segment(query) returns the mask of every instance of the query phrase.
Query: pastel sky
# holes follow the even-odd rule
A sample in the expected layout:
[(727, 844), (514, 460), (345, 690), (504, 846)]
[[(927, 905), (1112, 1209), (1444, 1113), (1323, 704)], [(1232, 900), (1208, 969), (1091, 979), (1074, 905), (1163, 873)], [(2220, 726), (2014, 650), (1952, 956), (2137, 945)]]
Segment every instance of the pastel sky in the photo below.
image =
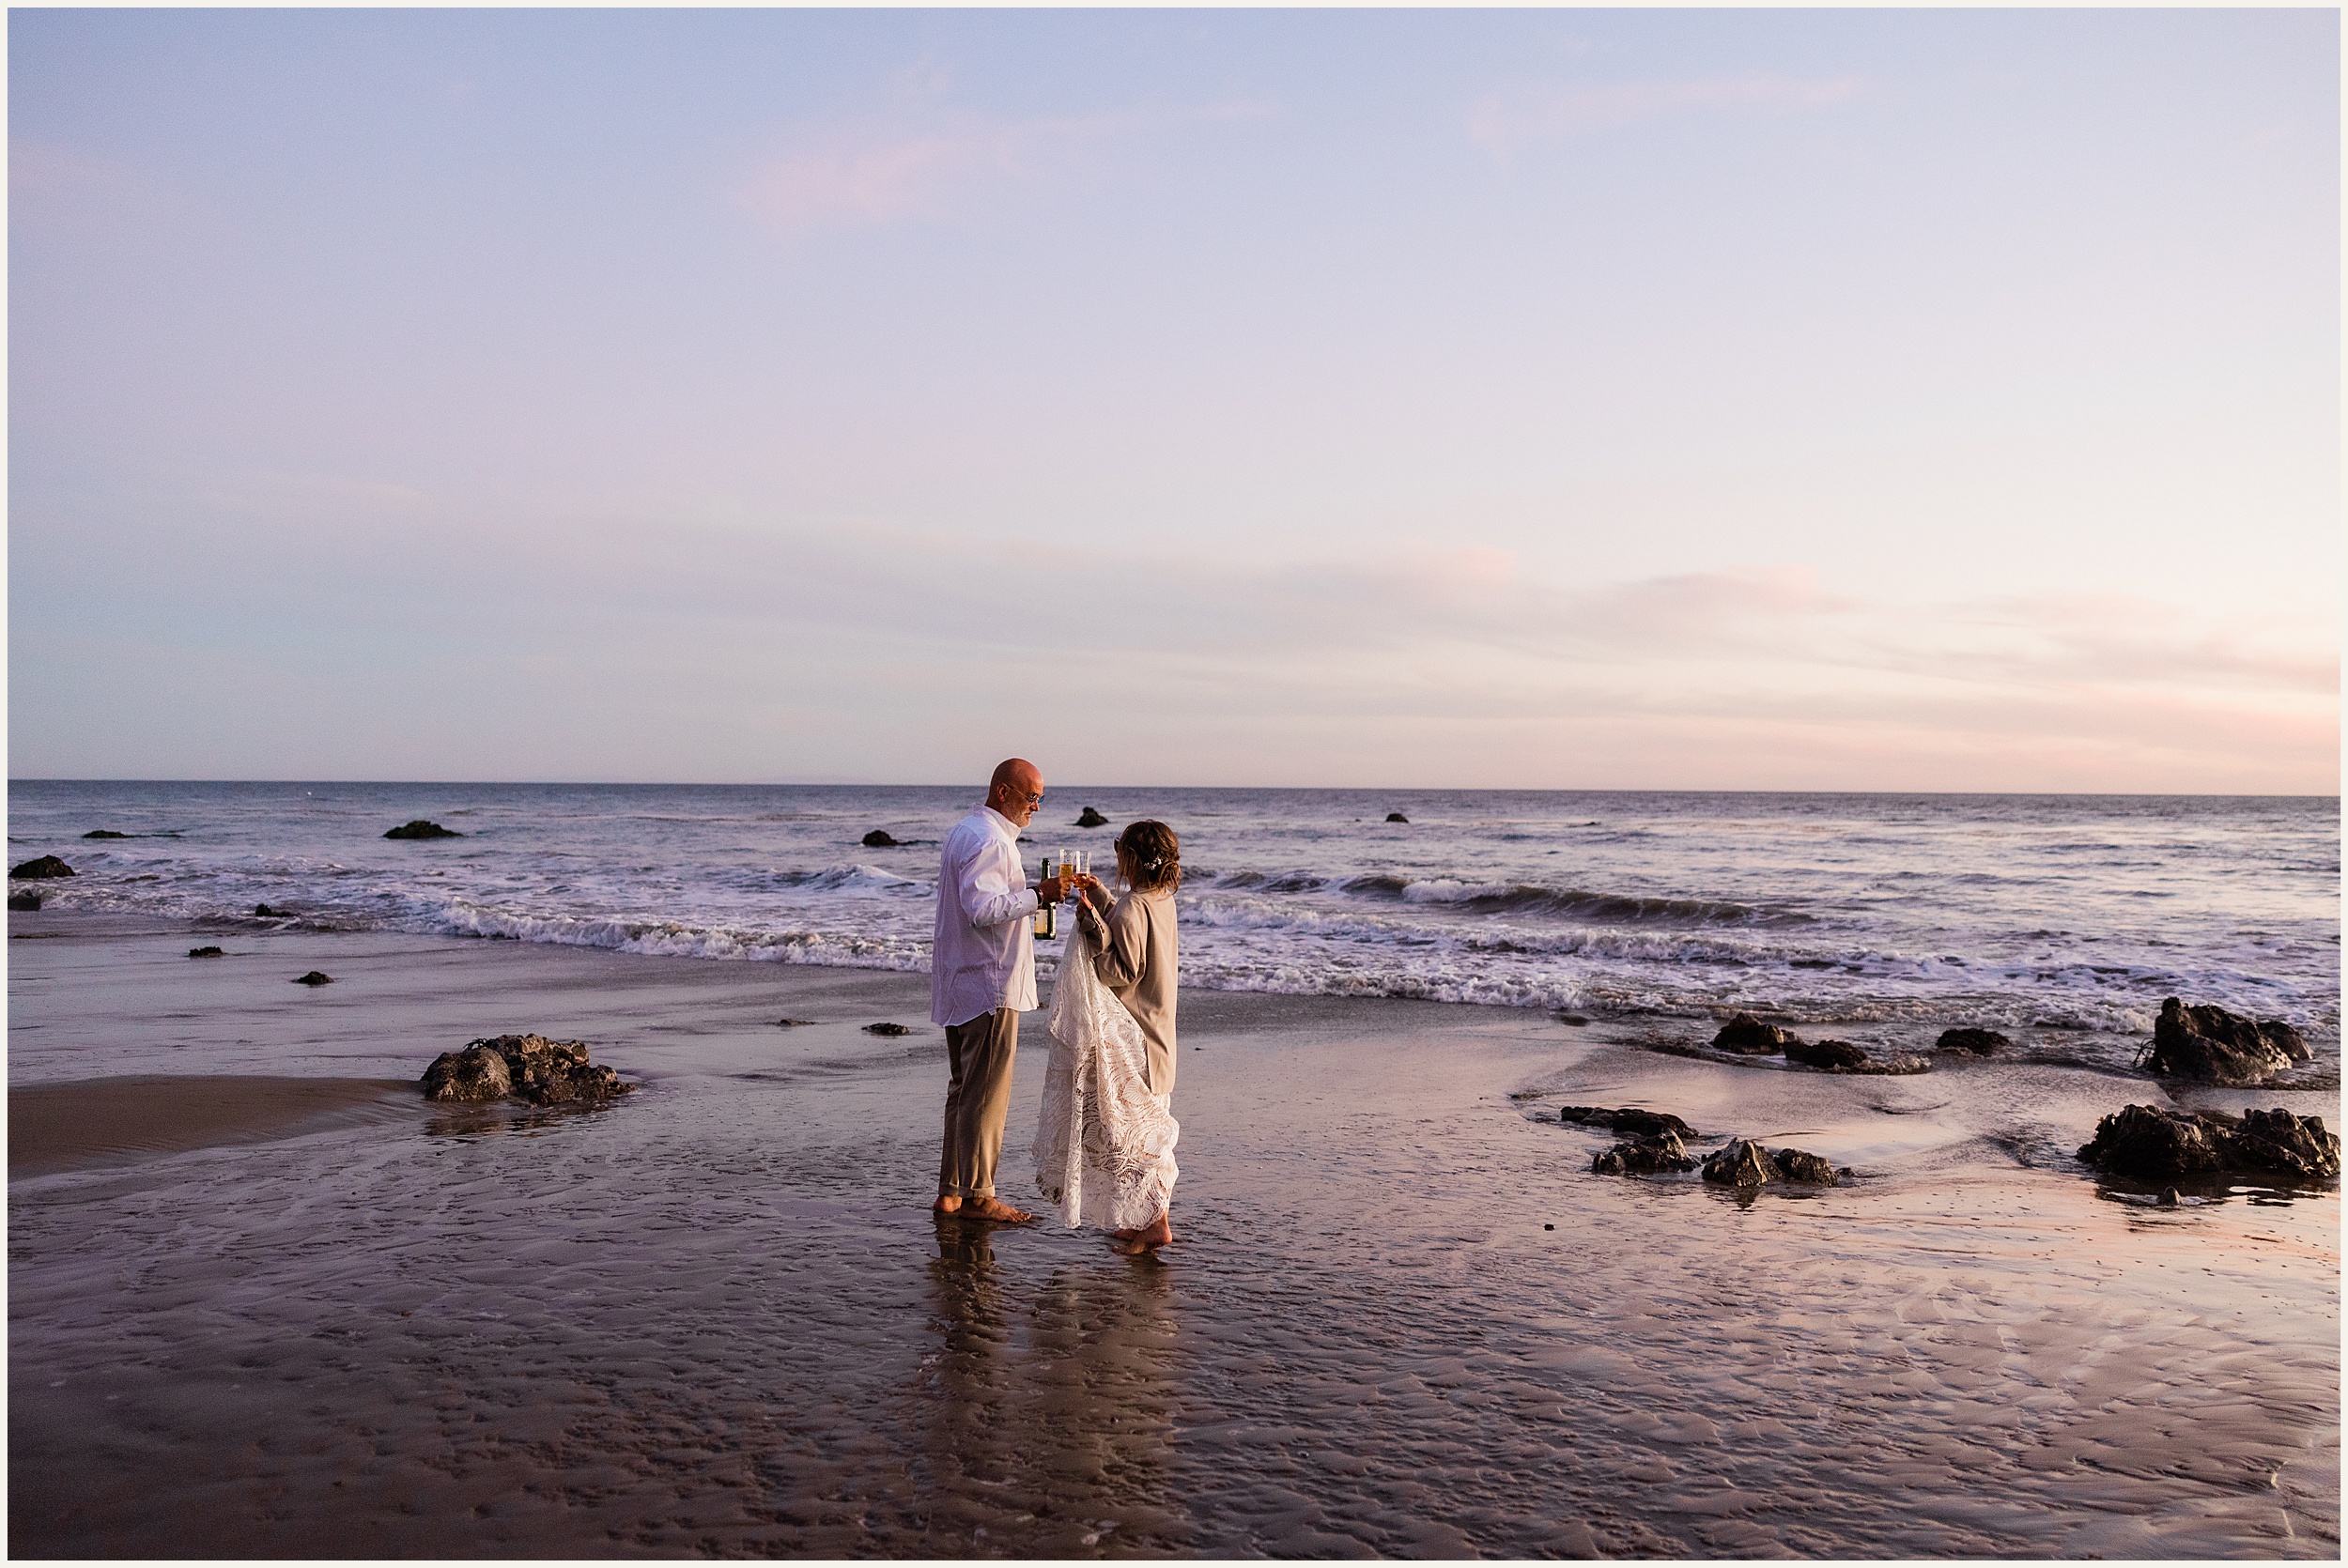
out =
[(9, 770), (13, 776), (959, 782), (1015, 751), (1074, 783), (2337, 792), (2340, 751), (2340, 38), (2334, 11), (17, 11), (9, 13)]

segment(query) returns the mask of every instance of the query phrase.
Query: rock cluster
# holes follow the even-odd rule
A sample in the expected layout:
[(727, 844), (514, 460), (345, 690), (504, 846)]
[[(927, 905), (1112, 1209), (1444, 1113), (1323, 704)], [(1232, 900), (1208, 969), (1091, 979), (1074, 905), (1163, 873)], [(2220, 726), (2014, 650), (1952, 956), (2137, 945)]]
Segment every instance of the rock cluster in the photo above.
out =
[(861, 840), (862, 846), (872, 848), (898, 847), (900, 842), (884, 830), (876, 829), (866, 832)]
[(1877, 1062), (1864, 1049), (1842, 1040), (1808, 1041), (1779, 1026), (1763, 1022), (1746, 1012), (1736, 1013), (1710, 1041), (1713, 1049), (1741, 1055), (1783, 1054), (1791, 1062), (1827, 1071), (1877, 1074), (1904, 1074), (1925, 1071), (1930, 1064), (1915, 1056), (1894, 1056)]
[(1753, 1140), (1735, 1139), (1704, 1161), (1703, 1172), (1705, 1181), (1739, 1187), (1759, 1186), (1778, 1179), (1829, 1186), (1838, 1185), (1839, 1173), (1825, 1158), (1791, 1147), (1771, 1151)]
[(2281, 1021), (2256, 1022), (2214, 1006), (2187, 1007), (2174, 997), (2165, 999), (2155, 1025), (2154, 1039), (2142, 1064), (2151, 1073), (2224, 1084), (2254, 1084), (2309, 1058), (2309, 1049), (2297, 1030)]
[(1085, 806), (1074, 825), (1083, 828), (1094, 828), (1109, 825), (1109, 820), (1091, 806)]
[(1985, 1056), (2001, 1050), (2010, 1049), (2013, 1043), (2008, 1037), (1995, 1031), (1969, 1028), (1957, 1028), (1944, 1031), (1936, 1041), (1935, 1050)]
[(1685, 1172), (1694, 1168), (1695, 1161), (1689, 1156), (1680, 1137), (1667, 1127), (1650, 1135), (1622, 1140), (1594, 1157), (1591, 1169), (1596, 1174), (1619, 1175), (1652, 1174), (1662, 1172)]
[(1559, 1107), (1557, 1115), (1561, 1123), (1604, 1126), (1620, 1136), (1634, 1139), (1652, 1137), (1666, 1130), (1682, 1139), (1694, 1136), (1694, 1129), (1676, 1115), (1635, 1107), (1613, 1108), (1580, 1106)]
[(447, 829), (429, 820), (417, 819), (387, 831), (383, 836), (387, 839), (415, 840), (452, 838), (464, 836), (455, 830)]
[(2115, 1176), (2162, 1180), (2193, 1176), (2217, 1176), (2231, 1172), (2277, 1174), (2310, 1179), (2339, 1176), (2341, 1168), (2341, 1139), (2325, 1129), (2320, 1117), (2295, 1115), (2286, 1110), (2248, 1111), (2239, 1118), (2221, 1113), (2200, 1113), (2131, 1104), (2099, 1121), (2093, 1139), (2078, 1150), (2079, 1160)]
[(473, 1041), (459, 1052), (443, 1053), (425, 1070), (421, 1080), (426, 1098), (435, 1101), (478, 1102), (514, 1096), (542, 1106), (615, 1098), (631, 1090), (611, 1067), (592, 1064), (584, 1042), (553, 1040), (538, 1034), (503, 1036)]
[(75, 875), (73, 869), (61, 858), (53, 854), (41, 856), (11, 867), (8, 874), (11, 880), (33, 880), (68, 878)]

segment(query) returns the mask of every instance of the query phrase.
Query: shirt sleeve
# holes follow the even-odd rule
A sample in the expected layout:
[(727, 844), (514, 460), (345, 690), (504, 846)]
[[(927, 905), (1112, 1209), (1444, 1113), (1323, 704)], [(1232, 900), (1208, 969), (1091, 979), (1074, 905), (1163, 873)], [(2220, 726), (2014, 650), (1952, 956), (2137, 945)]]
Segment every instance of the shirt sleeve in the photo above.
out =
[(1138, 897), (1129, 896), (1119, 902), (1106, 920), (1106, 936), (1094, 959), (1095, 972), (1104, 984), (1114, 990), (1128, 989), (1136, 983), (1147, 965), (1149, 927), (1148, 916)]
[(1038, 906), (1037, 896), (1015, 872), (1016, 862), (1006, 847), (996, 840), (982, 846), (961, 869), (957, 892), (963, 912), (971, 924), (981, 928), (999, 925), (1034, 913)]

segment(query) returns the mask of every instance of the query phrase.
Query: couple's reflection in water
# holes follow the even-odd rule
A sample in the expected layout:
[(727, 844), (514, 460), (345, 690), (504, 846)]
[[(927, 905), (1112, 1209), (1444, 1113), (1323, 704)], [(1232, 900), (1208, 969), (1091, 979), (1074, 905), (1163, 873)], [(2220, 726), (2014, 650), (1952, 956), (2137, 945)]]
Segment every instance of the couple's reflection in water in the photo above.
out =
[(934, 1349), (924, 1358), (917, 1404), (923, 1412), (923, 1459), (932, 1506), (923, 1545), (938, 1555), (1060, 1556), (1178, 1549), (1168, 1478), (1176, 1334), (1173, 1273), (1163, 1263), (1085, 1249), (1045, 1271), (1006, 1268), (997, 1246), (1061, 1250), (1056, 1238), (940, 1216), (935, 1219), (938, 1256), (930, 1264)]

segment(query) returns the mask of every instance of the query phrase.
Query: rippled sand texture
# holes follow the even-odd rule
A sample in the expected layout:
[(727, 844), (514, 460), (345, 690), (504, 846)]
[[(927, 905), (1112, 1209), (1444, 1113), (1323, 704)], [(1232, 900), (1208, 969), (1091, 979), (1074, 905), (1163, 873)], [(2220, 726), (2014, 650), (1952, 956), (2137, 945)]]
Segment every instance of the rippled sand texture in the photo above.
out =
[[(925, 1211), (944, 1067), (937, 1032), (879, 1040), (857, 1024), (923, 1017), (919, 979), (374, 938), (326, 967), (357, 992), (331, 1014), (268, 997), (148, 1030), (178, 1066), (277, 1049), (286, 1068), (376, 1077), (525, 1014), (644, 1082), (627, 1102), (563, 1117), (440, 1112), (10, 1182), (10, 1547), (13, 1554), (1367, 1554), (2337, 1556), (2340, 1352), (2336, 1196), (2156, 1210), (2115, 1200), (2072, 1168), (2026, 1168), (1971, 1130), (1882, 1098), (1927, 1084), (1757, 1072), (1636, 1052), (1532, 1016), (1430, 1005), (1186, 996), (1181, 1245), (1157, 1264), (1117, 1259), (1089, 1234), (937, 1225)], [(1868, 1180), (1808, 1197), (1588, 1176), (1597, 1135), (1536, 1120), (1507, 1094), (1525, 1088), (1679, 1110), (1706, 1131), (1740, 1131), (1854, 1160)], [(62, 1061), (82, 1004), (118, 1032), (149, 992), (101, 985), (185, 934), (16, 945), (13, 1016)], [(2032, 1103), (2049, 1140), (2146, 1085), (2110, 1080)], [(1045, 1061), (1033, 1038), (1019, 1065), (1006, 1186), (1015, 1197)]]

